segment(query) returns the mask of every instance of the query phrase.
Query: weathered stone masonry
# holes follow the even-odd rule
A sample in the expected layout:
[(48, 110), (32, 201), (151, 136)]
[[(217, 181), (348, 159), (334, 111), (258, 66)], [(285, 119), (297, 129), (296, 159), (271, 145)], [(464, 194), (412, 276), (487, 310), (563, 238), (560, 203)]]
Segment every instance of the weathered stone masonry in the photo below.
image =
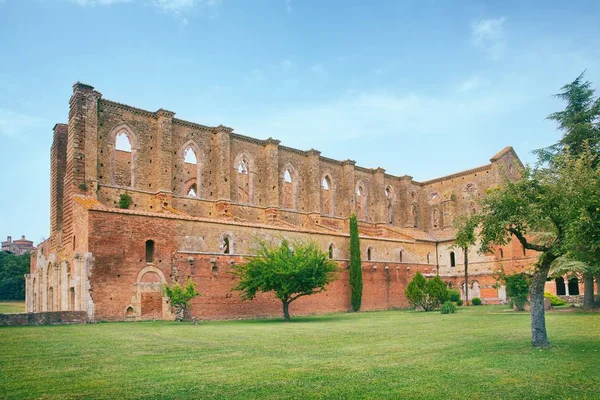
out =
[[(257, 236), (277, 241), (281, 237), (316, 241), (341, 266), (338, 278), (324, 293), (299, 299), (291, 310), (299, 314), (350, 310), (347, 268), (349, 256), (348, 217), (355, 212), (360, 222), (364, 282), (363, 309), (368, 310), (408, 306), (403, 291), (417, 269), (430, 276), (438, 272), (448, 284), (460, 288), (462, 281), (462, 254), (452, 248), (454, 216), (476, 207), (475, 199), (489, 188), (499, 185), (503, 173), (514, 176), (520, 161), (510, 146), (495, 155), (488, 165), (425, 182), (416, 182), (409, 176), (392, 176), (382, 168), (369, 169), (358, 166), (353, 160), (338, 161), (322, 156), (318, 150), (303, 151), (283, 146), (275, 139), (260, 140), (241, 135), (224, 126), (211, 127), (177, 119), (174, 112), (160, 109), (154, 113), (107, 100), (91, 86), (79, 83), (73, 85), (68, 124), (56, 124), (51, 152), (51, 238), (41, 244), (32, 259), (31, 274), (27, 276), (27, 311), (86, 310), (90, 319), (105, 320), (173, 318), (167, 300), (162, 297), (161, 284), (192, 276), (203, 295), (193, 300), (192, 316), (211, 319), (279, 315), (281, 305), (269, 294), (245, 303), (231, 290), (236, 281), (229, 272), (232, 264), (243, 262)], [(503, 290), (494, 289), (490, 273), (502, 263), (507, 269), (520, 270), (529, 264), (534, 254), (523, 253), (515, 242), (489, 255), (470, 254), (471, 291), (490, 303), (504, 300)], [(119, 196), (127, 192), (134, 201), (128, 210), (118, 208)]]

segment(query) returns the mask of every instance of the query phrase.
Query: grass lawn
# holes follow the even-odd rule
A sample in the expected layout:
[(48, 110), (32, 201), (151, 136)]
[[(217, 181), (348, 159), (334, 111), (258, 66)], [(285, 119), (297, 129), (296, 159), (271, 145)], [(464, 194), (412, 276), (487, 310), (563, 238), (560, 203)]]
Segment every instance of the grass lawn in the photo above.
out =
[(547, 314), (547, 324), (553, 347), (547, 350), (533, 350), (530, 345), (529, 314), (504, 312), (505, 306), (462, 307), (456, 315), (442, 315), (438, 312), (389, 311), (293, 318), (293, 323), (270, 320), (187, 323), (166, 322), (104, 323), (92, 325), (0, 328), (0, 397), (57, 399), (74, 398), (274, 398), (363, 398), (550, 399), (554, 398), (597, 399), (599, 395), (600, 313), (554, 312)]
[(25, 303), (21, 301), (10, 301), (4, 302), (0, 301), (0, 313), (21, 313), (25, 312)]

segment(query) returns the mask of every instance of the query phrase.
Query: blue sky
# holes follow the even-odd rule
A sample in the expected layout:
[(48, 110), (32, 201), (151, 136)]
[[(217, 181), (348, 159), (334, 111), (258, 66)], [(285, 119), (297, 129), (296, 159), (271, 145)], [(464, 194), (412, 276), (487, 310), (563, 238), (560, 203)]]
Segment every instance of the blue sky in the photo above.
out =
[(596, 1), (470, 1), (174, 0), (0, 0), (0, 167), (3, 173), (0, 189), (0, 238), (25, 234), (36, 242), (49, 235), (49, 158), (53, 124), (66, 121), (72, 84), (77, 80), (94, 85), (108, 99), (151, 110), (164, 108), (177, 112), (177, 117), (208, 125), (226, 124), (239, 133), (262, 138), (275, 137), (287, 146), (319, 149), (324, 156), (340, 159), (352, 158), (365, 167), (383, 166), (389, 173), (425, 180), (485, 164), (499, 150), (511, 144), (525, 163), (534, 161), (531, 150), (554, 143), (561, 135), (545, 117), (563, 105), (551, 96), (585, 69), (596, 89), (600, 80), (600, 4)]

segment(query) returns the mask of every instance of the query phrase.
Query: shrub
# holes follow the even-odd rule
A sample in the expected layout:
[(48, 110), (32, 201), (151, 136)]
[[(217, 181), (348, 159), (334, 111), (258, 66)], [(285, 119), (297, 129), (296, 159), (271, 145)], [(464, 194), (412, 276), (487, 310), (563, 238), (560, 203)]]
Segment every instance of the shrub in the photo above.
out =
[(480, 298), (476, 297), (472, 299), (472, 303), (474, 306), (478, 306), (482, 304), (482, 302)]
[(445, 302), (448, 298), (448, 292), (445, 283), (437, 276), (427, 281), (424, 276), (419, 272), (417, 272), (405, 291), (405, 295), (412, 307), (416, 308), (420, 307), (425, 311), (430, 311), (439, 307), (441, 303)]
[(448, 314), (455, 313), (456, 311), (456, 307), (453, 302), (449, 301), (447, 301), (443, 303), (440, 310), (442, 314)]
[(119, 202), (119, 208), (124, 209), (128, 209), (132, 203), (133, 201), (131, 196), (127, 193), (124, 193), (120, 195)]
[(449, 289), (448, 292), (448, 299), (453, 302), (458, 302), (460, 299), (460, 294), (458, 290), (453, 289)]
[(199, 295), (199, 294), (192, 279), (188, 278), (184, 286), (177, 282), (170, 286), (166, 284), (163, 285), (163, 294), (170, 299), (171, 305), (174, 310), (178, 320), (189, 319), (189, 315), (186, 315), (189, 305), (190, 300)]
[(456, 305), (458, 306), (462, 306), (463, 305), (463, 301), (464, 300), (460, 299), (456, 301)]
[(510, 297), (511, 301), (514, 305), (519, 311), (524, 311), (524, 306), (527, 301), (529, 292), (529, 279), (527, 275), (523, 273), (504, 276), (504, 280), (506, 287), (506, 294)]
[(559, 298), (559, 297), (548, 292), (544, 292), (544, 297), (550, 299), (550, 302), (552, 306), (559, 306), (567, 304), (565, 303), (567, 302), (563, 299)]

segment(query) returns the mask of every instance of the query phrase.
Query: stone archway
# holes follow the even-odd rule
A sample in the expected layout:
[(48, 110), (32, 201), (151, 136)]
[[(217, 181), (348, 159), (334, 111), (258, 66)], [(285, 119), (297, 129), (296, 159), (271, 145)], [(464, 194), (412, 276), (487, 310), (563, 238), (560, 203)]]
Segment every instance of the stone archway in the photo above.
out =
[(136, 282), (136, 293), (125, 311), (125, 318), (130, 319), (172, 319), (172, 316), (167, 298), (163, 297), (163, 286), (166, 282), (164, 275), (160, 269), (152, 265), (149, 265), (139, 271)]

